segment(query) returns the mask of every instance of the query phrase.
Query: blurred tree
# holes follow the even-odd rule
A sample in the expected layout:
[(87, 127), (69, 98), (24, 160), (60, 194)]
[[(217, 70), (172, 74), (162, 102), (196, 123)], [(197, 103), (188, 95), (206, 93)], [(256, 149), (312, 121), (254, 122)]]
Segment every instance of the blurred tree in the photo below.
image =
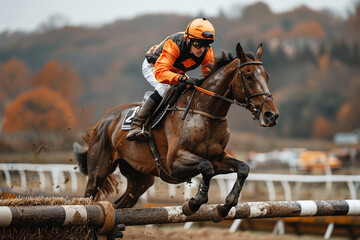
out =
[(305, 38), (318, 39), (322, 39), (325, 37), (325, 33), (321, 26), (316, 22), (314, 21), (307, 21), (305, 22), (300, 22), (295, 25), (294, 26), (291, 31), (290, 35), (295, 38)]
[(314, 65), (317, 66), (318, 62), (317, 58), (312, 50), (308, 44), (305, 44), (301, 50), (299, 50), (293, 58), (293, 61), (297, 66), (307, 64), (309, 63)]
[(345, 41), (340, 41), (340, 42), (333, 44), (330, 48), (330, 54), (331, 60), (335, 60), (336, 59), (341, 61), (347, 64), (352, 63), (349, 61), (349, 57), (351, 53), (350, 47), (348, 45)]
[(267, 40), (274, 38), (277, 39), (283, 39), (286, 35), (286, 34), (283, 30), (283, 29), (276, 27), (278, 28), (271, 28), (264, 34), (264, 38)]
[(319, 48), (318, 55), (321, 56), (328, 53), (328, 51), (326, 45), (326, 41), (322, 40), (324, 41), (321, 41)]
[(359, 29), (360, 23), (360, 1), (358, 1), (353, 5), (355, 5), (354, 9), (355, 9), (354, 13), (350, 13), (350, 15), (343, 30), (342, 34), (342, 38), (345, 39), (355, 42), (358, 42), (360, 37), (360, 33)]
[(283, 47), (280, 44), (275, 50), (272, 55), (274, 59), (275, 63), (275, 65), (277, 68), (286, 66), (288, 63), (288, 58), (285, 52)]
[(359, 43), (357, 42), (355, 43), (354, 44), (353, 49), (352, 53), (353, 51), (352, 61), (357, 62), (359, 65), (360, 63), (360, 50)]
[(311, 136), (311, 128), (314, 116), (310, 113), (309, 104), (310, 94), (305, 90), (298, 89), (300, 90), (296, 92), (290, 93), (289, 92), (289, 96), (282, 101), (277, 104), (278, 109), (281, 114), (281, 127), (276, 129), (280, 131), (280, 135), (288, 137), (295, 136), (303, 138), (307, 138)]
[(6, 94), (6, 99), (11, 99), (21, 92), (29, 89), (29, 85), (28, 81), (30, 76), (30, 70), (25, 63), (18, 59), (14, 58), (5, 63), (0, 65), (0, 89), (2, 89), (4, 94)]
[[(281, 122), (284, 122), (278, 130), (282, 136), (291, 137), (298, 137), (307, 138), (315, 136), (314, 129), (319, 125), (315, 122), (319, 120), (321, 124), (325, 118), (329, 123), (336, 122), (337, 111), (344, 102), (344, 99), (339, 92), (334, 89), (321, 86), (317, 88), (307, 88), (307, 86), (298, 86), (295, 92), (290, 91), (287, 98), (286, 96), (281, 102), (278, 103), (278, 108), (281, 113)], [(318, 137), (322, 134), (326, 135), (323, 130), (316, 133)], [(327, 131), (330, 132), (328, 128), (330, 124), (325, 124)]]
[(351, 66), (360, 66), (360, 51), (358, 42), (354, 42), (352, 45), (349, 43), (345, 41), (341, 41), (335, 43), (331, 45), (330, 50), (330, 54), (331, 60), (339, 60), (342, 62)]
[(359, 113), (360, 106), (360, 102), (358, 101), (350, 101), (341, 106), (340, 110), (338, 112), (337, 118), (338, 130), (341, 131), (352, 131), (360, 127), (360, 111)]
[(291, 17), (285, 17), (281, 19), (281, 25), (283, 29), (287, 32), (288, 32), (292, 29), (293, 25), (293, 21), (289, 18)]
[(62, 27), (68, 24), (69, 23), (69, 19), (63, 15), (59, 14), (56, 14), (49, 16), (47, 19), (38, 26), (38, 30), (41, 32), (45, 32), (54, 30)]
[(244, 8), (242, 12), (242, 18), (249, 20), (260, 20), (262, 19), (271, 17), (273, 14), (271, 10), (267, 4), (263, 2), (257, 2), (257, 3), (250, 5)]
[(345, 103), (342, 105), (337, 114), (337, 122), (339, 126), (339, 130), (344, 131), (351, 131), (360, 127), (360, 93), (359, 95), (360, 89), (360, 75), (352, 79), (352, 80), (348, 87), (346, 92), (349, 100)]
[(30, 75), (30, 70), (25, 64), (25, 63), (15, 58), (13, 58), (3, 64), (0, 64), (0, 115), (3, 115), (6, 104), (12, 99), (16, 97), (20, 93), (29, 89), (30, 86), (28, 82)]
[(63, 96), (47, 87), (41, 86), (29, 92), (20, 94), (17, 98), (8, 105), (5, 112), (5, 118), (3, 124), (3, 131), (6, 132), (31, 131), (61, 131), (66, 130), (75, 126), (76, 122), (73, 109), (70, 103), (65, 100)]
[(335, 130), (333, 125), (329, 120), (322, 116), (319, 116), (315, 121), (313, 127), (313, 137), (315, 138), (319, 138), (324, 139), (333, 137), (334, 131)]
[(69, 65), (65, 63), (61, 64), (55, 60), (51, 60), (44, 67), (37, 72), (35, 74), (30, 80), (30, 83), (35, 87), (44, 86), (48, 87), (54, 91), (59, 92), (61, 95), (72, 103), (75, 101), (78, 96), (78, 94), (81, 90), (82, 86), (82, 80), (75, 70), (72, 69)]
[(329, 54), (324, 54), (318, 58), (318, 64), (320, 68), (322, 71), (326, 71), (328, 70), (329, 60)]

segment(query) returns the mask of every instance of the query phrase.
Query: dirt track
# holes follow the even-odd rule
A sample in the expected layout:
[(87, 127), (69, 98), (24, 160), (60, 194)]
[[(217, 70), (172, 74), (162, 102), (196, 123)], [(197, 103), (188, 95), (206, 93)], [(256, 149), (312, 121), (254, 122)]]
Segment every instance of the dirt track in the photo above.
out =
[[(153, 240), (220, 240), (224, 239), (229, 240), (306, 240), (323, 239), (323, 236), (299, 236), (293, 235), (277, 236), (267, 232), (257, 232), (239, 231), (235, 233), (230, 233), (228, 229), (206, 228), (197, 229), (197, 228), (186, 230), (181, 227), (165, 227), (161, 228), (135, 227), (127, 227), (124, 233), (123, 240), (136, 240), (140, 239)], [(334, 239), (343, 239), (341, 238), (331, 238)]]

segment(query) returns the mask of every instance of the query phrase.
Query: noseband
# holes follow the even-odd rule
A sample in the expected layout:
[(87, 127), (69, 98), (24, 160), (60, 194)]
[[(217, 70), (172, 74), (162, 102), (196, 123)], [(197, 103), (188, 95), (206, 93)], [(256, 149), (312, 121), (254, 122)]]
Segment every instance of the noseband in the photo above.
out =
[[(270, 92), (262, 92), (258, 93), (250, 94), (245, 87), (245, 83), (242, 71), (240, 69), (245, 66), (250, 65), (263, 65), (263, 63), (261, 62), (246, 62), (242, 64), (240, 62), (240, 58), (238, 61), (238, 65), (239, 73), (242, 85), (242, 89), (245, 95), (245, 100), (244, 107), (249, 110), (250, 110), (251, 104), (254, 108), (254, 114), (256, 114), (254, 118), (254, 120), (258, 120), (264, 104), (268, 99), (268, 98), (272, 98), (272, 96)], [(260, 96), (264, 96), (262, 95), (266, 96), (262, 103), (261, 104), (259, 109), (256, 108), (255, 104), (254, 104), (249, 100), (252, 98), (254, 98)]]

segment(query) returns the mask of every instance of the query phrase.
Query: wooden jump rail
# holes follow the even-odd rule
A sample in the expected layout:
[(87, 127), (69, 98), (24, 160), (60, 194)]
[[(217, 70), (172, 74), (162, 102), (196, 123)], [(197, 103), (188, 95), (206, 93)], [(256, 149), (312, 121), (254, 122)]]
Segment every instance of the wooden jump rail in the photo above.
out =
[[(351, 216), (360, 216), (360, 200), (340, 200), (318, 201), (308, 201), (276, 201), (239, 203), (236, 207), (231, 209), (228, 215), (225, 219), (240, 219), (263, 218), (293, 217), (318, 216), (342, 216), (346, 215)], [(188, 216), (182, 215), (182, 206), (168, 207), (164, 207), (137, 209), (116, 209), (117, 219), (117, 223), (128, 225), (164, 224), (169, 223), (194, 222), (203, 221), (212, 221), (212, 209), (217, 205), (204, 205), (194, 215)]]
[(111, 232), (115, 225), (116, 221), (116, 213), (111, 203), (106, 201), (100, 201), (102, 202), (97, 202), (93, 205), (75, 205), (31, 206), (0, 206), (0, 228), (13, 227), (19, 228), (24, 227), (35, 227), (71, 225), (72, 226), (79, 226), (86, 225), (99, 228), (98, 234), (100, 239), (107, 239), (101, 237)]
[[(199, 211), (190, 216), (182, 215), (182, 206), (133, 209), (114, 209), (109, 202), (100, 202), (96, 205), (85, 205), (41, 206), (0, 206), (0, 227), (44, 226), (63, 225), (83, 225), (85, 224), (101, 228), (100, 232), (107, 233), (117, 224), (124, 224), (128, 226), (135, 225), (159, 224), (189, 222), (208, 221), (212, 220), (212, 209), (217, 205), (205, 205), (201, 207)], [(360, 216), (360, 200), (344, 200), (312, 201), (308, 200), (306, 201), (283, 201), (251, 202), (239, 203), (236, 207), (231, 209), (226, 219), (268, 218), (310, 216)]]

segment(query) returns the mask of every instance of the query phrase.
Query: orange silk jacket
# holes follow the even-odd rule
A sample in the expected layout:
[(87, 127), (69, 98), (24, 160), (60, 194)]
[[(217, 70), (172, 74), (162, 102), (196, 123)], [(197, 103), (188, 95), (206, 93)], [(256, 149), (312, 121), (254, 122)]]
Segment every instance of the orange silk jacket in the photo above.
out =
[(190, 46), (186, 43), (186, 39), (184, 36), (184, 32), (178, 32), (167, 37), (167, 38), (157, 45), (152, 46), (146, 54), (145, 57), (149, 63), (154, 65), (154, 73), (155, 77), (160, 83), (173, 84), (178, 83), (178, 78), (183, 75), (181, 74), (197, 68), (201, 63), (203, 76), (206, 77), (211, 68), (214, 64), (214, 56), (212, 48), (210, 47), (205, 50), (201, 57), (197, 57), (190, 52)]

